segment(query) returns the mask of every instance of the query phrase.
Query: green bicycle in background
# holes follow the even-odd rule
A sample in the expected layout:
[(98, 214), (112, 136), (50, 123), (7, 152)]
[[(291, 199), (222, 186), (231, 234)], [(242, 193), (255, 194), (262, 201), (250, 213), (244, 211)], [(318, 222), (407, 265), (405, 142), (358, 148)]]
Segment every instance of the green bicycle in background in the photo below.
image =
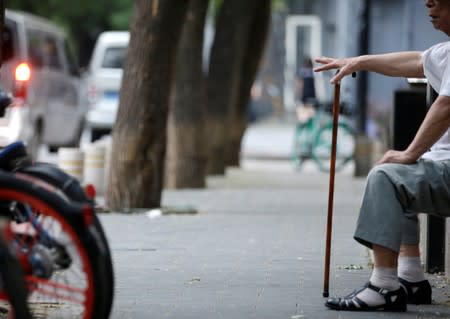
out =
[[(313, 115), (307, 120), (298, 122), (295, 130), (293, 146), (291, 157), (295, 168), (299, 170), (306, 159), (312, 159), (318, 166), (321, 171), (328, 172), (330, 167), (330, 163), (332, 136), (332, 117), (329, 111), (331, 106), (322, 104), (317, 107)], [(340, 113), (344, 116), (340, 116), (338, 126), (336, 157), (336, 170), (340, 170), (349, 162), (353, 159), (355, 147), (355, 133), (348, 120), (345, 115), (349, 115), (351, 109), (342, 103)]]

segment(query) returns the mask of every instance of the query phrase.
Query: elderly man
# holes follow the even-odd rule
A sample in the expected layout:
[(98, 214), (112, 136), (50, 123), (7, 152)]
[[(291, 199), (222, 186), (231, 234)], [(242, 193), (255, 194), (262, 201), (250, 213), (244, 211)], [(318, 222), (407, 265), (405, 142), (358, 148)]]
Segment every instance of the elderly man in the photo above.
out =
[[(418, 212), (424, 212), (440, 216), (450, 216), (450, 42), (444, 42), (436, 45), (423, 52), (402, 52), (338, 59), (322, 57), (315, 60), (322, 65), (315, 69), (316, 72), (333, 69), (339, 69), (338, 73), (332, 78), (331, 83), (339, 82), (344, 76), (360, 70), (371, 71), (389, 76), (410, 77), (426, 77), (430, 85), (440, 94), (432, 105), (411, 144), (403, 151), (388, 150), (369, 174), (354, 238), (360, 243), (374, 250), (374, 268), (369, 281), (362, 289), (342, 298), (329, 298), (325, 305), (331, 309), (367, 311), (379, 310), (392, 311), (406, 311), (407, 303), (422, 304), (431, 304), (431, 287), (424, 275), (420, 262)], [(424, 0), (434, 28), (450, 35), (450, 0)]]

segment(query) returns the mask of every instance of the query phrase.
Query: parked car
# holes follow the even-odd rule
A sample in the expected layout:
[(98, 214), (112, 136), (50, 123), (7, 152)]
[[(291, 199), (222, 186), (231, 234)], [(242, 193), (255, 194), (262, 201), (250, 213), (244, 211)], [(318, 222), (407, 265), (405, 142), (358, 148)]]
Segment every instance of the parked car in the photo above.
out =
[(95, 141), (103, 135), (110, 134), (116, 119), (119, 101), (119, 94), (122, 77), (122, 69), (129, 40), (129, 32), (125, 31), (107, 31), (100, 34), (96, 42), (86, 77), (86, 84), (89, 108), (86, 114), (86, 128), (90, 131), (91, 141)]
[(0, 118), (0, 148), (16, 140), (24, 140), (31, 155), (36, 155), (40, 144), (46, 144), (53, 149), (62, 146), (78, 146), (83, 128), (86, 106), (81, 101), (80, 95), (81, 81), (79, 69), (76, 61), (71, 53), (66, 37), (62, 30), (48, 20), (24, 12), (5, 10), (5, 26), (2, 34), (3, 44), (3, 63), (0, 73), (0, 84), (3, 91), (12, 92), (14, 99), (12, 106), (7, 109), (5, 115)]

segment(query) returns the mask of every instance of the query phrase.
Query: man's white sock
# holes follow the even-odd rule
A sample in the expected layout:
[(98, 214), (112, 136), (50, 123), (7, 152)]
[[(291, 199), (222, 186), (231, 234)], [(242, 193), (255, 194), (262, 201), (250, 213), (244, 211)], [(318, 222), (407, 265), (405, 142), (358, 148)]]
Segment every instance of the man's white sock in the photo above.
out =
[[(397, 268), (388, 268), (378, 267), (373, 270), (370, 280), (371, 284), (377, 287), (386, 289), (390, 291), (398, 290), (400, 286), (397, 275)], [(383, 296), (377, 292), (373, 290), (366, 288), (356, 296), (367, 304), (367, 305), (372, 306), (382, 305), (386, 302)]]
[(414, 283), (422, 281), (426, 279), (424, 273), (421, 263), (420, 257), (406, 257), (400, 256), (398, 259), (398, 277), (410, 282)]

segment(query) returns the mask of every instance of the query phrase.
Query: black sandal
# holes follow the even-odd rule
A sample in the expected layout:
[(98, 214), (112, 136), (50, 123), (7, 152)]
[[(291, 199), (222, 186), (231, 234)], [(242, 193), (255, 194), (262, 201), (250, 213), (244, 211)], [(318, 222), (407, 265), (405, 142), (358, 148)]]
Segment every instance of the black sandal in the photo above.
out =
[[(398, 290), (392, 291), (374, 286), (369, 281), (363, 288), (348, 295), (342, 298), (329, 298), (325, 304), (329, 308), (334, 310), (349, 311), (381, 311), (404, 312), (407, 308), (407, 296), (404, 288), (400, 287)], [(385, 303), (380, 305), (372, 306), (367, 305), (366, 303), (357, 297), (358, 293), (365, 289), (370, 289), (375, 291), (384, 297)]]
[(407, 303), (419, 305), (420, 304), (432, 304), (432, 289), (430, 284), (428, 280), (424, 280), (419, 282), (412, 283), (399, 277), (400, 284), (403, 286), (407, 293)]

